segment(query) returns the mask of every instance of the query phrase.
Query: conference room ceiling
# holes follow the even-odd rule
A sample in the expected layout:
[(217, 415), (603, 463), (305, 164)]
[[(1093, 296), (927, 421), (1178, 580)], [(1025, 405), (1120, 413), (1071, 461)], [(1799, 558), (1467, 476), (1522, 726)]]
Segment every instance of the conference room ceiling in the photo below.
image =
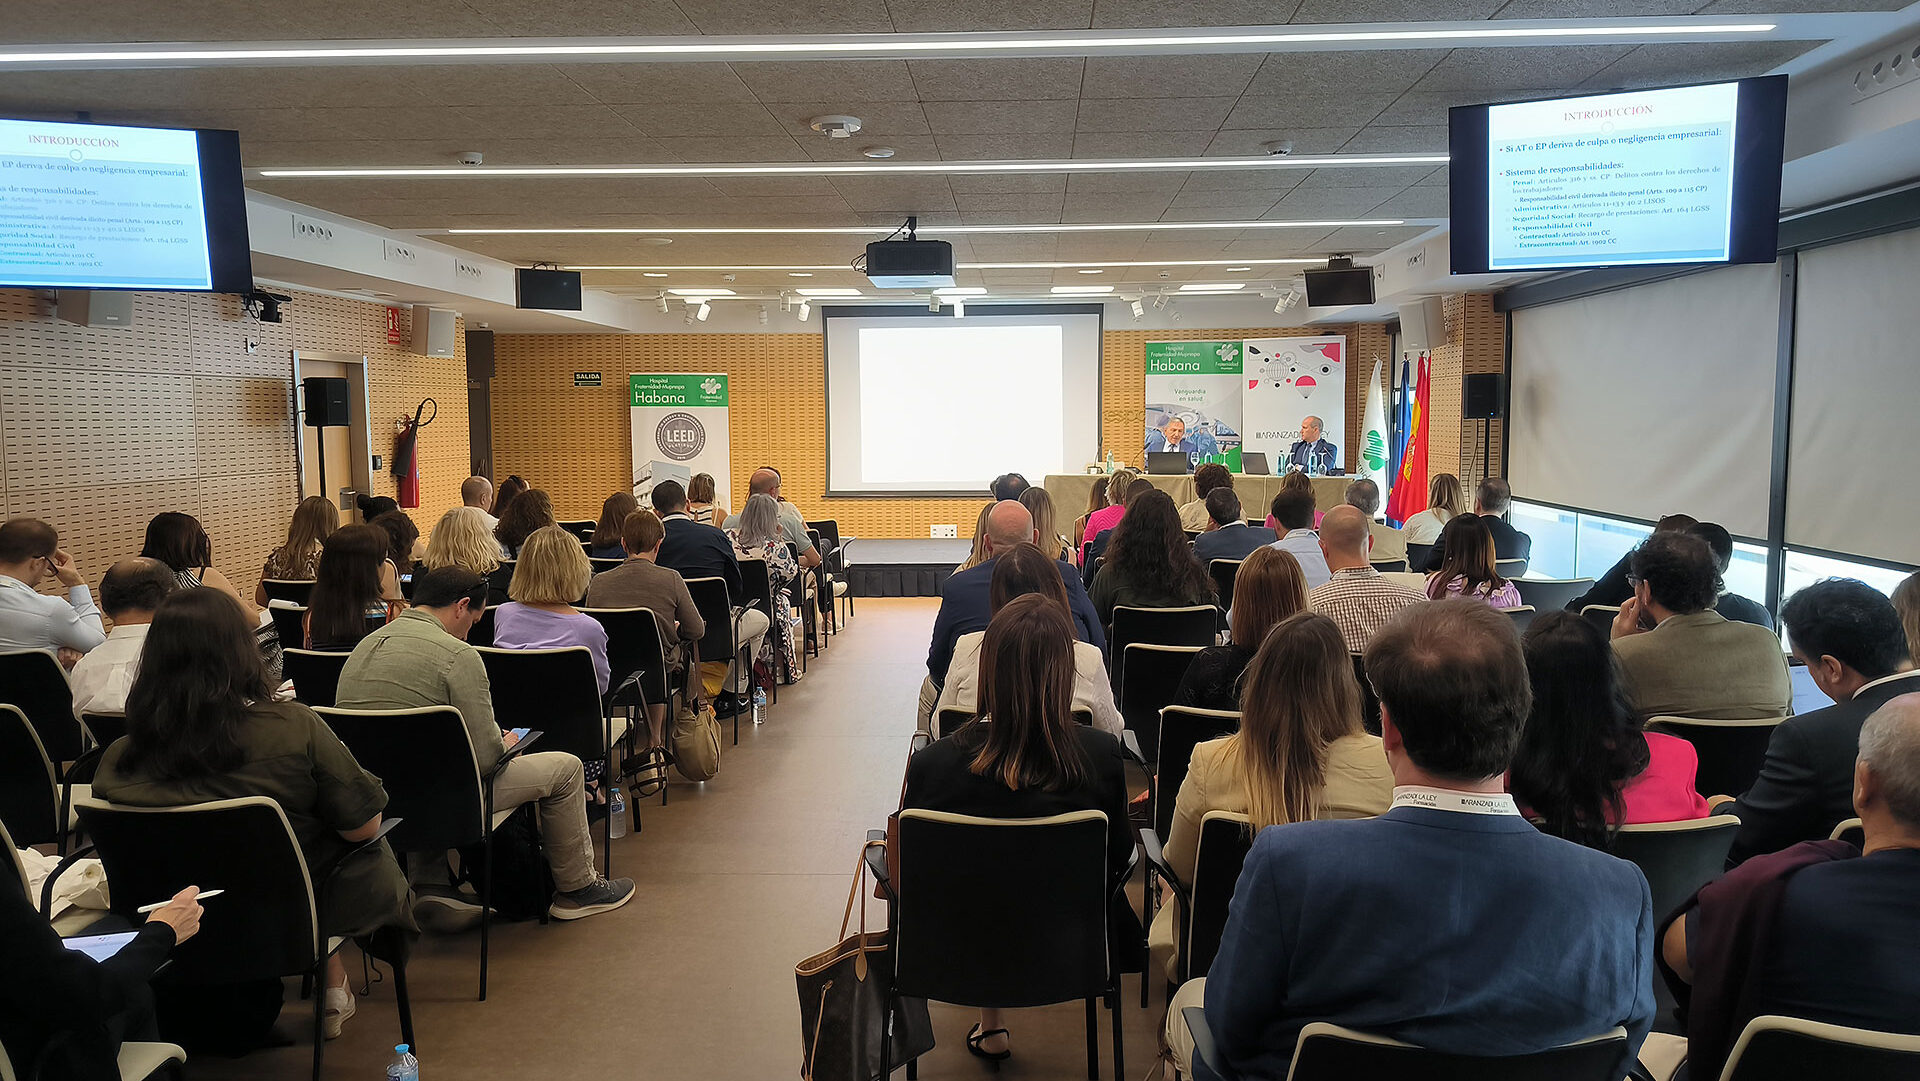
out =
[[(891, 162), (1256, 157), (1273, 140), (1291, 141), (1294, 155), (1446, 154), (1446, 110), (1453, 105), (1746, 76), (1771, 70), (1823, 42), (1757, 40), (1300, 52), (935, 59), (240, 66), (0, 71), (0, 115), (238, 129), (247, 168), (449, 166), (464, 152), (482, 152), (486, 166), (860, 162), (867, 147), (891, 147)], [(1009, 225), (1031, 230), (950, 236), (960, 263), (1135, 263), (1139, 266), (1019, 266), (961, 270), (959, 284), (1043, 291), (1052, 284), (1110, 284), (1137, 292), (1187, 282), (1287, 283), (1305, 265), (1254, 261), (1372, 255), (1443, 223), (1448, 205), (1444, 164), (1356, 167), (826, 176), (345, 178), (247, 178), (254, 189), (396, 229), (717, 227), (775, 229), (896, 225), (911, 213), (924, 225)], [(11, 5), (1, 36), (11, 45), (89, 42), (223, 42), (1024, 31), (1535, 19), (1894, 10), (1901, 0), (1279, 0), (808, 0), (430, 0), (201, 0), (190, 5), (108, 0), (72, 5)], [(638, 293), (714, 284), (733, 267), (738, 288), (864, 286), (846, 264), (873, 235), (776, 233), (745, 235), (435, 235), (435, 239), (517, 263), (714, 270), (588, 270), (588, 285)], [(859, 116), (863, 128), (850, 139), (828, 139), (808, 128), (812, 117)], [(1181, 222), (1366, 221), (1367, 225), (1192, 229)], [(1125, 232), (1047, 232), (1058, 224), (1165, 223), (1165, 228)]]

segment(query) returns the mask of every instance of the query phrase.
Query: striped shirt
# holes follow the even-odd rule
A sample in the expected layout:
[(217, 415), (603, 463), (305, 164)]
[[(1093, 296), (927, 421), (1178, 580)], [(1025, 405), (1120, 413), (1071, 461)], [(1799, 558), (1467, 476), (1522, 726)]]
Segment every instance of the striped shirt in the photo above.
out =
[(1356, 652), (1364, 650), (1372, 636), (1401, 609), (1428, 599), (1418, 591), (1386, 579), (1369, 566), (1336, 570), (1327, 582), (1309, 592), (1309, 609), (1329, 616), (1338, 626), (1349, 650)]

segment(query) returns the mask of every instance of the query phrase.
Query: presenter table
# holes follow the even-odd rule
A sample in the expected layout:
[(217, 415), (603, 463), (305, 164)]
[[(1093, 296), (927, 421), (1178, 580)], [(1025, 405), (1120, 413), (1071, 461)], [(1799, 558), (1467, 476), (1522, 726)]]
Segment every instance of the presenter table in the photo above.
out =
[[(1099, 474), (1062, 474), (1045, 476), (1043, 485), (1053, 502), (1058, 520), (1069, 523), (1085, 514), (1093, 484)], [(1248, 518), (1264, 518), (1281, 482), (1280, 476), (1234, 474), (1233, 486), (1241, 501), (1244, 516)], [(1195, 500), (1196, 494), (1192, 476), (1142, 474), (1142, 479), (1169, 494), (1177, 506)], [(1312, 479), (1318, 510), (1325, 511), (1342, 504), (1347, 487), (1356, 477), (1317, 477)]]

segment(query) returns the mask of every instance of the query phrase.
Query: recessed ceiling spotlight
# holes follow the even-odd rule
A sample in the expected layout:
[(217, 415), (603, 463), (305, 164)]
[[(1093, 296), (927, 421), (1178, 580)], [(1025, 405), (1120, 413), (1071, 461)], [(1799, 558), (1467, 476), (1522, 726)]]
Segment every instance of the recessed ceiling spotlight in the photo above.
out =
[(895, 148), (884, 146), (873, 146), (862, 149), (861, 154), (865, 157), (872, 159), (886, 159), (894, 157), (896, 153)]
[(809, 127), (813, 130), (833, 139), (844, 139), (861, 130), (862, 122), (860, 118), (846, 115), (831, 115), (813, 118), (809, 122)]

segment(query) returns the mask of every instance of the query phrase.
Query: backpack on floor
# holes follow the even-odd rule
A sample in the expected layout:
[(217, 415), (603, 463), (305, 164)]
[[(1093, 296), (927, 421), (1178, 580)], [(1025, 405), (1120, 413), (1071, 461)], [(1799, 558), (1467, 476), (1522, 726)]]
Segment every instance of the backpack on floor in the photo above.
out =
[(721, 742), (721, 725), (710, 703), (703, 703), (697, 711), (683, 704), (677, 709), (670, 737), (674, 767), (686, 780), (697, 783), (707, 781), (716, 775), (720, 767)]
[[(534, 803), (527, 803), (517, 808), (492, 834), (492, 906), (497, 916), (510, 921), (537, 919), (548, 910), (554, 891), (552, 877), (540, 843)], [(459, 849), (459, 880), (479, 888), (483, 842)]]

